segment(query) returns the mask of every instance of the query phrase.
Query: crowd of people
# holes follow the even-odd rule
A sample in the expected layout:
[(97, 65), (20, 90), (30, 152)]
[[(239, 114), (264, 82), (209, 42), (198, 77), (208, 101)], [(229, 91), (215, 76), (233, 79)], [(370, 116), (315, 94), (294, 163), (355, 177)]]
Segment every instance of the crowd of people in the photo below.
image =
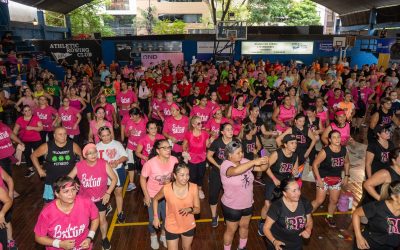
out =
[[(312, 213), (322, 205), (329, 193), (326, 222), (329, 227), (336, 227), (334, 215), (342, 188), (351, 179), (348, 146), (356, 143), (354, 138), (364, 131), (368, 131), (364, 192), (361, 204), (354, 212), (355, 249), (394, 249), (400, 245), (400, 235), (397, 224), (400, 214), (400, 150), (398, 146), (400, 103), (399, 68), (396, 63), (385, 69), (374, 64), (350, 67), (345, 59), (336, 64), (314, 62), (310, 65), (299, 65), (292, 61), (286, 64), (243, 58), (233, 63), (198, 62), (193, 64), (174, 65), (168, 60), (146, 68), (132, 63), (121, 65), (113, 61), (110, 65), (75, 62), (72, 66), (62, 62), (66, 69), (65, 78), (59, 82), (50, 72), (31, 60), (29, 78), (18, 76), (3, 78), (14, 87), (2, 90), (0, 114), (7, 108), (19, 113), (14, 125), (0, 124), (0, 203), (0, 239), (4, 249), (17, 249), (12, 235), (11, 216), (13, 199), (17, 197), (12, 176), (13, 163), (25, 162), (27, 179), (37, 175), (44, 179), (43, 198), (45, 205), (39, 216), (34, 230), (36, 242), (50, 249), (91, 249), (96, 232), (99, 227), (103, 249), (112, 249), (107, 235), (108, 225), (106, 216), (112, 211), (111, 200), (115, 198), (117, 223), (124, 223), (128, 211), (124, 211), (123, 186), (127, 184), (126, 192), (140, 188), (148, 211), (150, 243), (151, 249), (159, 249), (160, 243), (169, 249), (178, 249), (180, 238), (183, 249), (190, 249), (195, 236), (196, 220), (203, 209), (211, 210), (211, 227), (218, 228), (219, 218), (217, 206), (221, 206), (225, 223), (223, 242), (224, 249), (231, 249), (235, 233), (239, 231), (239, 249), (246, 249), (251, 215), (261, 215), (257, 233), (267, 239), (267, 249), (302, 249), (304, 239), (312, 237), (313, 222)], [(316, 183), (315, 200), (309, 201), (302, 196), (302, 176), (305, 169), (312, 171)], [(253, 211), (253, 182), (262, 183), (265, 187), (264, 203), (261, 211)], [(277, 146), (276, 150), (265, 150), (265, 138), (274, 140)], [(200, 200), (207, 198), (210, 208), (200, 207)], [(366, 226), (359, 226), (366, 217)], [(209, 183), (204, 187), (206, 175)]]

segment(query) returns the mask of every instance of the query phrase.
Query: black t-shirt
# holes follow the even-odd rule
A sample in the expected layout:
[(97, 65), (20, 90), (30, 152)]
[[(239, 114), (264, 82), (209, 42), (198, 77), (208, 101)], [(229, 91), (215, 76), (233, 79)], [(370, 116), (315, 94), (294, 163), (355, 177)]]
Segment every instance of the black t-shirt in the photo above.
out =
[(302, 130), (301, 130), (295, 126), (293, 126), (292, 129), (292, 134), (296, 136), (297, 141), (297, 145), (296, 152), (299, 158), (298, 159), (299, 162), (297, 163), (300, 165), (304, 164), (306, 160), (305, 158), (305, 154), (309, 146), (310, 146), (311, 140), (308, 136), (308, 127), (306, 126), (304, 126)]
[(261, 131), (261, 127), (263, 124), (263, 122), (261, 118), (259, 117), (258, 116), (255, 123), (254, 123), (251, 121), (249, 117), (246, 117), (243, 121), (242, 125), (243, 124), (246, 124), (250, 122), (254, 124), (257, 128), (257, 133)]
[(271, 98), (266, 99), (265, 101), (265, 105), (261, 107), (260, 111), (264, 113), (273, 113), (274, 102), (274, 98), (271, 97)]
[(388, 147), (386, 150), (378, 141), (374, 141), (376, 142), (369, 143), (367, 148), (367, 152), (374, 154), (374, 157), (371, 166), (371, 173), (373, 174), (380, 170), (381, 169), (386, 169), (390, 167), (391, 163), (389, 156), (390, 151), (394, 148), (394, 144), (390, 141), (389, 142)]
[(303, 126), (305, 126), (309, 129), (314, 132), (314, 131), (319, 130), (319, 125), (320, 121), (319, 117), (315, 117), (315, 120), (311, 122), (309, 118), (306, 118), (305, 125)]
[(295, 153), (290, 157), (286, 157), (283, 152), (284, 151), (280, 148), (276, 151), (277, 153), (277, 159), (275, 163), (270, 166), (271, 170), (274, 175), (278, 180), (282, 180), (291, 176), (292, 176), (292, 172), (298, 157), (296, 153)]
[(396, 248), (400, 245), (400, 233), (399, 229), (400, 223), (400, 217), (398, 216), (396, 217), (389, 209), (385, 201), (377, 201), (366, 204), (362, 206), (364, 213), (368, 220), (368, 223), (364, 230), (363, 235), (369, 244), (371, 249), (387, 249), (391, 247)]
[(276, 239), (285, 243), (285, 247), (282, 249), (302, 249), (302, 238), (299, 234), (304, 231), (307, 223), (307, 215), (311, 214), (312, 210), (312, 207), (310, 202), (304, 198), (300, 197), (297, 208), (294, 212), (290, 211), (286, 206), (282, 198), (273, 202), (270, 207), (267, 214), (269, 217), (275, 221), (271, 228), (271, 233)]
[(187, 103), (193, 107), (195, 105), (196, 105), (200, 103), (200, 94), (199, 96), (191, 95), (190, 95), (187, 100)]
[(225, 159), (225, 158), (224, 154), (226, 145), (223, 141), (221, 136), (212, 142), (212, 143), (209, 148), (209, 152), (210, 151), (214, 152), (213, 158), (220, 166)]
[(47, 143), (48, 147), (48, 152), (46, 156), (46, 165), (45, 163), (46, 173), (45, 184), (49, 185), (53, 185), (53, 184), (59, 177), (67, 175), (71, 172), (75, 165), (77, 158), (73, 150), (73, 141), (68, 138), (66, 145), (62, 147), (57, 146), (54, 140), (52, 140)]
[(323, 178), (327, 176), (334, 177), (341, 177), (341, 173), (344, 168), (346, 153), (347, 153), (346, 149), (347, 148), (342, 146), (340, 151), (336, 153), (337, 152), (333, 152), (329, 146), (327, 146), (321, 150), (324, 150), (326, 154), (326, 158), (321, 162), (319, 169), (319, 173), (321, 178)]
[(283, 99), (284, 99), (285, 95), (284, 91), (283, 93), (282, 93), (278, 91), (275, 91), (273, 94), (273, 98), (276, 102), (278, 106), (281, 104)]
[(316, 98), (317, 97), (311, 98), (307, 95), (304, 95), (302, 99), (302, 104), (303, 110), (307, 110), (309, 108), (307, 107), (314, 106), (315, 108)]
[(249, 141), (245, 136), (242, 140), (242, 145), (243, 149), (244, 157), (245, 158), (249, 160), (254, 160), (254, 155), (253, 153), (256, 148), (256, 137), (257, 139), (256, 135), (253, 135), (251, 139)]

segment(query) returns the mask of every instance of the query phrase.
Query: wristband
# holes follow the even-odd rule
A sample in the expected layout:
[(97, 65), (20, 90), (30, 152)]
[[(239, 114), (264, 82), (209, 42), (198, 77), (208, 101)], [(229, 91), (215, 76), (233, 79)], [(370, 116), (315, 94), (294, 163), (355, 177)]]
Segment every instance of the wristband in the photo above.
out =
[(93, 240), (95, 235), (95, 231), (89, 231), (88, 236), (87, 237), (91, 239), (92, 240)]
[(54, 239), (56, 240), (53, 240), (52, 245), (54, 248), (60, 248), (60, 242), (62, 242), (58, 239)]

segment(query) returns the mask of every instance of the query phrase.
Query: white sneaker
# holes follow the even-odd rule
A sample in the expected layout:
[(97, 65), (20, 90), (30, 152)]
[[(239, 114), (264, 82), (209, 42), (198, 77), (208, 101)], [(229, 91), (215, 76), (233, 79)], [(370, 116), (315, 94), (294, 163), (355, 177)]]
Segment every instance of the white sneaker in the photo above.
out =
[(203, 191), (201, 190), (199, 190), (199, 198), (201, 199), (205, 199), (205, 195)]
[(166, 247), (167, 249), (167, 245), (166, 236), (165, 235), (160, 235), (160, 240), (162, 243), (165, 249)]
[(133, 183), (129, 183), (127, 188), (126, 191), (129, 192), (136, 189), (136, 185)]
[[(157, 235), (153, 235), (155, 236), (151, 236), (151, 248), (155, 250), (159, 249), (159, 243), (157, 237)], [(160, 238), (161, 240), (161, 237)]]

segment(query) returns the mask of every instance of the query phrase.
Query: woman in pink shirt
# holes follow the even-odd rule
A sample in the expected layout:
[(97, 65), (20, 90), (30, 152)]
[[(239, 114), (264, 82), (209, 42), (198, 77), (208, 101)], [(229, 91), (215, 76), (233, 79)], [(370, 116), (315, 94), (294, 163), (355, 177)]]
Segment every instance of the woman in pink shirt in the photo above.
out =
[(117, 118), (114, 106), (111, 104), (107, 103), (106, 98), (107, 97), (103, 94), (102, 93), (99, 97), (99, 104), (96, 105), (95, 110), (99, 107), (103, 107), (105, 110), (105, 116), (106, 120), (113, 124), (115, 128), (117, 128), (119, 127)]
[(137, 145), (137, 147), (135, 153), (137, 157), (141, 159), (141, 164), (144, 165), (147, 161), (152, 149), (155, 142), (157, 140), (165, 139), (164, 135), (159, 134), (157, 130), (157, 126), (156, 122), (152, 121), (148, 121), (146, 125), (147, 134), (140, 139)]
[(160, 108), (159, 113), (158, 113), (162, 121), (165, 121), (167, 118), (171, 117), (171, 108), (174, 103), (173, 98), (173, 93), (171, 92), (167, 92), (166, 95), (165, 101), (160, 104)]
[(226, 159), (222, 162), (220, 172), (221, 180), (224, 192), (221, 199), (222, 205), (222, 209), (226, 223), (226, 228), (223, 239), (224, 243), (224, 250), (230, 250), (234, 236), (238, 228), (240, 237), (238, 249), (245, 249), (247, 244), (248, 230), (253, 210), (253, 185), (254, 177), (252, 171), (263, 172), (268, 169), (268, 157), (263, 157), (250, 161), (247, 159), (243, 158), (242, 144), (237, 141), (232, 141), (226, 145), (224, 153)]
[(177, 104), (173, 104), (171, 107), (171, 112), (172, 116), (167, 119), (164, 123), (163, 132), (163, 134), (173, 145), (172, 151), (175, 156), (178, 156), (182, 154), (182, 146), (185, 135), (188, 129), (189, 122), (189, 118), (181, 114), (179, 106)]
[(42, 143), (44, 143), (48, 140), (53, 140), (53, 133), (56, 122), (58, 118), (58, 113), (56, 109), (51, 106), (48, 105), (48, 100), (45, 96), (41, 96), (37, 99), (39, 99), (39, 107), (34, 110), (34, 115), (36, 115), (41, 121), (43, 125), (43, 129), (40, 133), (42, 141)]
[(342, 146), (346, 146), (354, 141), (350, 134), (350, 129), (351, 131), (350, 125), (346, 120), (346, 114), (344, 110), (338, 109), (335, 113), (335, 119), (324, 131), (321, 137), (321, 141), (326, 145), (330, 144), (329, 143), (328, 137), (330, 132), (334, 130), (336, 130), (340, 132), (341, 144)]
[(26, 89), (22, 88), (22, 96), (17, 102), (14, 107), (15, 107), (18, 112), (21, 112), (22, 108), (21, 110), (20, 105), (24, 106), (27, 105), (31, 107), (31, 109), (34, 109), (37, 105), (37, 101), (34, 97), (32, 91), (28, 87), (24, 88)]
[(63, 100), (63, 104), (60, 108), (58, 112), (59, 116), (59, 118), (58, 118), (62, 125), (66, 129), (67, 133), (68, 136), (76, 142), (77, 142), (78, 137), (79, 133), (80, 135), (79, 124), (81, 120), (81, 116), (80, 111), (72, 107), (70, 107), (70, 101), (68, 97), (64, 97)]
[(116, 98), (116, 102), (118, 107), (120, 117), (124, 117), (123, 116), (128, 114), (130, 109), (136, 106), (137, 106), (138, 100), (138, 99), (134, 91), (128, 89), (127, 83), (122, 81), (121, 86), (121, 91), (117, 94)]
[(197, 116), (193, 116), (190, 120), (189, 131), (185, 135), (183, 143), (183, 156), (185, 159), (188, 155), (188, 164), (190, 171), (190, 182), (197, 184), (199, 191), (199, 195), (200, 199), (206, 198), (202, 189), (204, 176), (206, 169), (206, 149), (209, 145), (209, 136), (207, 132), (202, 129), (202, 122), (201, 118)]
[(88, 141), (93, 143), (93, 142), (97, 144), (100, 140), (98, 133), (99, 128), (106, 126), (106, 127), (110, 128), (110, 131), (113, 139), (114, 138), (114, 132), (112, 124), (109, 121), (105, 120), (105, 109), (102, 107), (97, 107), (95, 111), (95, 119), (90, 121), (89, 124), (89, 130)]
[[(111, 249), (111, 247), (107, 237), (108, 224), (106, 218), (107, 203), (109, 202), (111, 194), (117, 183), (117, 177), (109, 164), (104, 159), (98, 159), (98, 153), (95, 144), (89, 143), (82, 149), (82, 154), (85, 159), (79, 161), (68, 175), (70, 178), (78, 178), (80, 183), (80, 195), (91, 200), (96, 206), (99, 212), (100, 222), (100, 229), (102, 237), (102, 243), (103, 249)], [(108, 178), (111, 178), (111, 184), (108, 186)]]
[(58, 178), (54, 186), (56, 199), (43, 208), (39, 216), (34, 229), (35, 235), (35, 241), (41, 245), (46, 246), (46, 250), (69, 249), (92, 249), (92, 242), (99, 224), (99, 215), (98, 210), (94, 204), (90, 199), (77, 194), (78, 190), (76, 181), (68, 176)]
[(190, 115), (191, 117), (196, 116), (198, 116), (201, 120), (202, 124), (205, 125), (210, 118), (211, 114), (212, 111), (211, 106), (208, 105), (208, 100), (206, 96), (203, 96), (198, 99), (200, 99), (200, 103), (198, 105), (194, 105), (191, 111)]
[(239, 135), (241, 128), (243, 120), (247, 117), (247, 110), (245, 106), (244, 105), (245, 100), (243, 95), (238, 95), (235, 100), (233, 106), (230, 106), (226, 117), (232, 119), (233, 123), (234, 133), (235, 136)]
[(38, 148), (41, 144), (41, 138), (40, 133), (43, 129), (42, 123), (37, 116), (33, 115), (31, 107), (26, 105), (22, 108), (23, 116), (19, 117), (16, 121), (13, 131), (13, 133), (17, 135), (25, 145), (24, 156), (27, 164), (28, 170), (24, 177), (30, 177), (35, 173), (34, 171), (32, 162), (30, 158), (31, 153)]
[(329, 118), (329, 113), (328, 109), (324, 106), (324, 99), (321, 97), (317, 97), (316, 100), (316, 118), (317, 116), (320, 120), (323, 128), (324, 128), (328, 127), (330, 123)]
[(224, 117), (223, 114), (223, 113), (220, 107), (216, 107), (212, 112), (211, 114), (212, 116), (208, 121), (205, 126), (206, 131), (211, 135), (210, 139), (212, 140), (216, 139), (219, 135), (220, 129), (220, 125), (225, 123), (229, 123), (231, 121), (230, 120)]
[[(154, 215), (153, 211), (152, 200), (165, 184), (171, 183), (172, 174), (174, 165), (179, 162), (177, 158), (171, 155), (171, 147), (167, 139), (156, 140), (148, 161), (145, 163), (141, 172), (140, 183), (144, 196), (144, 203), (148, 208), (149, 220), (148, 229), (151, 235), (151, 249), (159, 249), (159, 244), (156, 231), (153, 225), (154, 217), (160, 217), (165, 221), (166, 215), (166, 211), (165, 200), (159, 202), (158, 209), (158, 214)], [(166, 249), (167, 245), (164, 228), (162, 228), (160, 239)]]
[(126, 148), (128, 156), (128, 160), (127, 162), (128, 166), (128, 170), (130, 182), (128, 186), (128, 191), (132, 191), (135, 187), (134, 182), (134, 171), (141, 171), (140, 159), (136, 157), (135, 152), (139, 141), (146, 133), (146, 124), (148, 120), (144, 115), (139, 108), (135, 107), (129, 111), (129, 116), (124, 117), (121, 122), (121, 141), (124, 141), (127, 137), (127, 148)]
[(13, 156), (15, 152), (14, 146), (13, 146), (12, 142), (14, 142), (20, 145), (20, 147), (25, 147), (24, 143), (19, 139), (7, 125), (0, 121), (0, 165), (8, 174), (8, 175), (12, 176), (11, 159)]
[(163, 91), (160, 89), (158, 89), (154, 98), (152, 98), (149, 109), (149, 117), (151, 117), (151, 119), (157, 122), (158, 126), (162, 128), (163, 126), (163, 124), (160, 116), (161, 106), (164, 101), (165, 101), (163, 98)]
[(286, 95), (282, 101), (282, 104), (274, 110), (272, 117), (272, 120), (276, 123), (276, 127), (277, 131), (282, 132), (287, 131), (285, 130), (292, 126), (293, 122), (293, 120), (296, 114), (296, 110), (294, 106), (292, 105), (290, 96)]

